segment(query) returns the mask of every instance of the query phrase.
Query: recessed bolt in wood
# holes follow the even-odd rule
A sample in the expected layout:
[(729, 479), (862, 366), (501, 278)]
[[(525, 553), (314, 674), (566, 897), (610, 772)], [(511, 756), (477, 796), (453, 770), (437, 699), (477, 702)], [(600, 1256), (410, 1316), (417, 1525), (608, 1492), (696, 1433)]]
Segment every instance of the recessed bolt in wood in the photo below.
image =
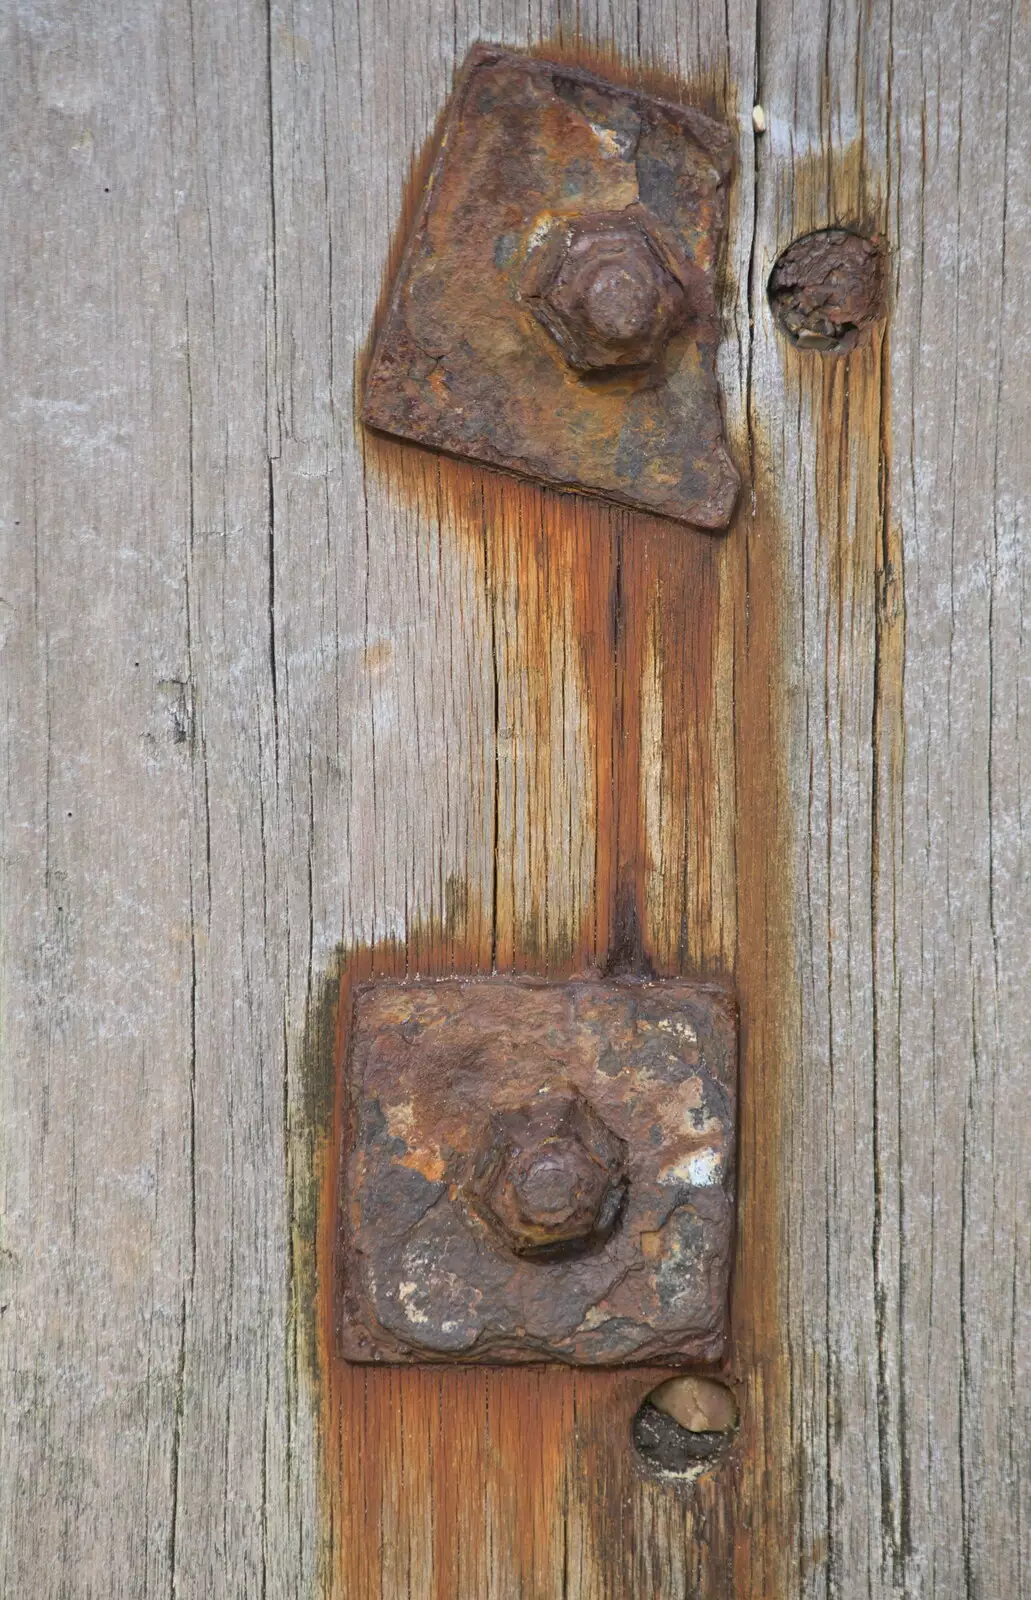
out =
[(847, 354), (884, 311), (885, 260), (882, 242), (849, 229), (831, 228), (800, 236), (780, 254), (769, 277), (768, 300), (779, 327), (798, 348), (833, 354)]

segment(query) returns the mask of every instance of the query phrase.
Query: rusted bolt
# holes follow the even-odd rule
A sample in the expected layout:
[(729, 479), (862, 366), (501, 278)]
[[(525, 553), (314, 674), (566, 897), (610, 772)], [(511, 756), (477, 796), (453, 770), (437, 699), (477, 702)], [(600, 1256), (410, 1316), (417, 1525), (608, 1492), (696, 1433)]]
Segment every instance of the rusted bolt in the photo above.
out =
[(554, 224), (540, 243), (532, 247), (519, 290), (538, 321), (547, 329), (571, 366), (582, 372), (651, 365), (691, 311), (685, 282), (692, 272), (678, 257), (671, 243), (641, 214), (586, 215)]
[(517, 1255), (541, 1259), (578, 1254), (600, 1245), (610, 1235), (621, 1210), (626, 1190), (626, 1147), (575, 1089), (542, 1091), (531, 1104), (493, 1116), (490, 1139), (477, 1160), (469, 1190), (474, 1206)]
[(833, 228), (800, 236), (779, 255), (768, 281), (768, 299), (778, 325), (797, 347), (830, 353), (845, 353), (855, 346), (866, 329), (884, 313), (884, 252), (880, 241), (847, 229)]

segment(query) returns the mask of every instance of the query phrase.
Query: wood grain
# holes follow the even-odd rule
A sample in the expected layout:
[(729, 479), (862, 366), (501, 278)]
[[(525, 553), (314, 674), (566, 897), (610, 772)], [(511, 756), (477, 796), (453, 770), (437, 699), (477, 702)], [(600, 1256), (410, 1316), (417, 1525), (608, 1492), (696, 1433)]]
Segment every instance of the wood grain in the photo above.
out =
[[(1026, 626), (1029, 154), (1030, 35), (1022, 6), (630, 0), (443, 0), (40, 4), (1, 8), (6, 258), (2, 365), (8, 433), (2, 507), (3, 938), (0, 973), (0, 1592), (14, 1596), (346, 1595), (348, 1600), (626, 1600), (633, 1596), (1009, 1598), (1031, 1588), (1031, 1192), (1025, 1053), (1031, 937)], [(729, 1374), (743, 1402), (740, 1441), (727, 1469), (689, 1497), (640, 1477), (629, 1454), (629, 1417), (654, 1374), (355, 1371), (333, 1360), (325, 1288), (332, 1243), (340, 986), (375, 971), (581, 970), (617, 946), (665, 971), (732, 974), (743, 1003), (741, 1215)], [(355, 380), (454, 69), (477, 37), (550, 50), (687, 96), (733, 120), (740, 134), (719, 358), (729, 432), (752, 491), (722, 543), (363, 437), (354, 421)], [(840, 361), (790, 350), (773, 329), (763, 288), (778, 251), (801, 230), (851, 221), (887, 236), (893, 277), (888, 329)]]

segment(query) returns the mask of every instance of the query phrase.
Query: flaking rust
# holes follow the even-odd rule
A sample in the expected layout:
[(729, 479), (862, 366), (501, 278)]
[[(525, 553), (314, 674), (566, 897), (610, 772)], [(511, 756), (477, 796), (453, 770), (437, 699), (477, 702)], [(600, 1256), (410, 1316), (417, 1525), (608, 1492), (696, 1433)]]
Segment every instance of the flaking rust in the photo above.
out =
[(715, 368), (719, 331), (714, 275), (725, 231), (733, 148), (730, 130), (701, 113), (616, 85), (578, 69), (482, 46), (473, 50), (455, 92), (441, 144), (373, 352), (364, 396), (364, 418), (373, 428), (565, 488), (590, 492), (714, 532), (727, 529), (740, 480), (726, 447)]
[(733, 1234), (737, 1033), (734, 997), (723, 988), (674, 980), (582, 979), (497, 978), (369, 984), (356, 990), (347, 1071), (349, 1110), (339, 1257), (338, 1328), (341, 1354), (353, 1361), (564, 1362), (595, 1365), (716, 1361), (724, 1351)]

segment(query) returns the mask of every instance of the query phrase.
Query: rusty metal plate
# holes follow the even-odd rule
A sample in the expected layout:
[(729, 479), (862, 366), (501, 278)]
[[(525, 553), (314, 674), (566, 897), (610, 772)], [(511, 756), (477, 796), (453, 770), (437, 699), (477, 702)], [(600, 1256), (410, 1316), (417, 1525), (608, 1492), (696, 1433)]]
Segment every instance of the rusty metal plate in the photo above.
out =
[(563, 66), (480, 46), (474, 50), (457, 87), (426, 194), (411, 232), (367, 376), (364, 419), (377, 429), (566, 488), (587, 491), (717, 532), (728, 527), (740, 481), (725, 444), (715, 364), (719, 327), (713, 278), (725, 230), (733, 145), (729, 130), (704, 115)]
[(726, 990), (678, 981), (493, 979), (367, 985), (356, 992), (348, 1065), (349, 1114), (341, 1231), (340, 1340), (343, 1356), (355, 1361), (566, 1362), (584, 1364), (718, 1360), (725, 1343), (733, 1226), (737, 1008)]

